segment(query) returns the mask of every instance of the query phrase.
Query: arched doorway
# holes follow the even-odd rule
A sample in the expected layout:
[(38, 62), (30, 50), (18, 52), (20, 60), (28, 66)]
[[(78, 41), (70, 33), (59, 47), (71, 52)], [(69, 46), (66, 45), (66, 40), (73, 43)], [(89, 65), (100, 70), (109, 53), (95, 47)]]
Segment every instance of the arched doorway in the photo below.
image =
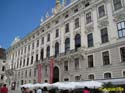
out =
[(59, 69), (56, 65), (54, 68), (53, 77), (53, 83), (58, 82), (59, 82)]

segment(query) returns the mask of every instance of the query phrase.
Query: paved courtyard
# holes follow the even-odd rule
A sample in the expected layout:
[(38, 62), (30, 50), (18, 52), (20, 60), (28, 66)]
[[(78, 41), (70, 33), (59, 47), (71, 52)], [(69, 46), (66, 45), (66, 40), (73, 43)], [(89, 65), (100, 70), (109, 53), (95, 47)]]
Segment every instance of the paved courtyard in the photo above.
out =
[(9, 90), (9, 93), (21, 93), (21, 91), (19, 90)]

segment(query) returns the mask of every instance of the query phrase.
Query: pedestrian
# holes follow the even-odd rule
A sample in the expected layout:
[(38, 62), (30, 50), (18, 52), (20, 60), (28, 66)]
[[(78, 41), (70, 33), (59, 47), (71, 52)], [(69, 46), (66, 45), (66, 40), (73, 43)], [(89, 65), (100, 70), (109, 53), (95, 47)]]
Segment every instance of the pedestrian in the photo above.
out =
[(42, 89), (40, 88), (38, 88), (37, 93), (42, 93)]
[(89, 89), (86, 87), (85, 87), (83, 91), (83, 93), (90, 93)]
[(5, 83), (1, 89), (1, 93), (8, 93), (8, 87), (7, 89), (6, 85)]

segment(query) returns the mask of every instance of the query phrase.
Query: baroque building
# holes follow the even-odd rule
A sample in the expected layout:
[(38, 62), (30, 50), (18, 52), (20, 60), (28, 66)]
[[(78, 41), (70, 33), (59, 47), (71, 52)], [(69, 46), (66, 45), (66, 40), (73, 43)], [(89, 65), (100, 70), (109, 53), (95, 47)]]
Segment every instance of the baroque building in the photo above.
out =
[(6, 56), (5, 49), (1, 48), (0, 49), (0, 85), (4, 83), (6, 83), (6, 77), (7, 79), (5, 71), (6, 69)]
[(125, 0), (71, 0), (70, 4), (66, 5), (67, 0), (63, 0), (63, 4), (60, 4), (60, 0), (56, 0), (56, 6), (54, 10), (52, 16), (46, 16), (46, 20), (42, 21), (39, 27), (38, 27), (24, 38), (14, 43), (7, 51), (7, 60), (9, 65), (8, 69), (13, 69), (13, 77), (11, 82), (15, 82), (17, 88), (22, 84), (28, 83), (45, 82), (49, 82), (51, 83), (61, 81), (80, 81), (87, 80), (104, 79), (121, 78), (125, 77)]

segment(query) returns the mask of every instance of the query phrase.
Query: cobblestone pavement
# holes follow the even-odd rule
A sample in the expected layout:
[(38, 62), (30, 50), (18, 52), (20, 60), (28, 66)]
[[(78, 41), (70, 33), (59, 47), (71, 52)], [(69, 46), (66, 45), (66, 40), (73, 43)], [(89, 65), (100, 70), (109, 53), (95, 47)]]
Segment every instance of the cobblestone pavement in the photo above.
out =
[(21, 93), (21, 91), (19, 90), (9, 90), (9, 93)]

